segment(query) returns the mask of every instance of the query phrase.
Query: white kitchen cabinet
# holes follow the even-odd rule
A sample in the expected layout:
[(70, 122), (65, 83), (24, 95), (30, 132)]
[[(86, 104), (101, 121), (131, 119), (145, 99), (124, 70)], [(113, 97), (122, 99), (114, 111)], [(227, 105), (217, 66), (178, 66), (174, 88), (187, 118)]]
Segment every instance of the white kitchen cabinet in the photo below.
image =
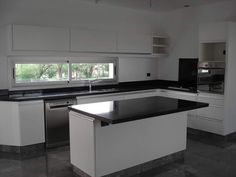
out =
[(12, 25), (12, 50), (15, 51), (69, 51), (69, 29), (65, 28), (45, 27), (36, 26), (20, 25)]
[(206, 93), (199, 93), (197, 99), (197, 101), (202, 102), (208, 103), (209, 105), (209, 107), (198, 109), (198, 111), (197, 115), (200, 117), (205, 117), (214, 119), (223, 120), (224, 112), (224, 97), (225, 96), (221, 95)]
[[(160, 96), (162, 96), (172, 98), (187, 100), (192, 101), (196, 101), (197, 99), (197, 94), (195, 93), (191, 93), (179, 91), (168, 90), (164, 89), (158, 89), (157, 91), (157, 95)], [(191, 110), (193, 111), (188, 111), (188, 113), (187, 126), (191, 128), (194, 128), (193, 122), (195, 121), (197, 113), (197, 110)]]
[(104, 31), (87, 30), (75, 29), (71, 29), (71, 46), (70, 51), (75, 52), (116, 52), (116, 34), (112, 32)]
[(143, 90), (145, 91), (140, 91), (128, 93), (124, 95), (124, 99), (131, 99), (142, 98), (156, 96), (156, 90)]
[(188, 127), (195, 129), (200, 130), (207, 132), (218, 134), (220, 135), (224, 135), (224, 126), (223, 121), (219, 120), (206, 117), (204, 117), (198, 116), (197, 118), (193, 119), (191, 119), (191, 117), (189, 122), (190, 122)]
[(38, 100), (40, 101), (29, 101), (19, 102), (19, 112), (20, 126), (21, 142), (21, 146), (29, 145), (34, 144), (43, 143), (45, 142), (45, 138), (44, 119), (44, 104), (43, 100)]
[(124, 99), (124, 96), (121, 94), (103, 94), (99, 95), (85, 96), (81, 96), (76, 98), (77, 100), (77, 104), (84, 104), (89, 103), (102, 102), (109, 101), (120, 100)]
[(225, 22), (211, 22), (213, 23), (208, 23), (200, 24), (199, 27), (199, 41), (200, 43), (205, 42), (225, 42), (227, 38), (227, 23)]
[(24, 146), (36, 144), (45, 142), (44, 115), (44, 103), (42, 99), (38, 101), (34, 101), (12, 102), (0, 102), (0, 112), (2, 113), (0, 117), (0, 145), (20, 146)]
[(156, 93), (158, 97), (159, 96), (167, 97), (168, 93), (168, 90), (162, 89), (157, 89)]
[(118, 34), (117, 39), (117, 52), (122, 53), (136, 53), (151, 54), (152, 52), (152, 36), (147, 34), (132, 34), (128, 33), (124, 34), (124, 33), (122, 34)]
[(191, 93), (187, 92), (177, 91), (162, 89), (158, 89), (157, 91), (157, 95), (159, 96), (163, 96), (172, 98), (181, 99), (185, 100), (196, 101), (197, 95), (197, 93)]
[(205, 93), (192, 93), (184, 92), (161, 89), (156, 93), (160, 96), (163, 96), (173, 98), (195, 101), (207, 103), (209, 104), (209, 107), (202, 108), (188, 112), (188, 127), (213, 133), (223, 135), (224, 131), (224, 100), (224, 95)]
[(142, 98), (147, 97), (156, 96), (156, 91), (155, 89), (153, 90), (145, 90), (141, 91), (123, 92), (118, 93), (104, 94), (99, 95), (85, 96), (77, 97), (77, 104), (82, 104), (98, 102), (109, 101), (123, 100), (128, 99)]
[(197, 109), (197, 119), (198, 123), (196, 124), (196, 128), (202, 130), (218, 134), (222, 134), (223, 132), (224, 111), (224, 96), (222, 95), (206, 93), (199, 93), (197, 99), (197, 101), (202, 102), (209, 103), (209, 107)]

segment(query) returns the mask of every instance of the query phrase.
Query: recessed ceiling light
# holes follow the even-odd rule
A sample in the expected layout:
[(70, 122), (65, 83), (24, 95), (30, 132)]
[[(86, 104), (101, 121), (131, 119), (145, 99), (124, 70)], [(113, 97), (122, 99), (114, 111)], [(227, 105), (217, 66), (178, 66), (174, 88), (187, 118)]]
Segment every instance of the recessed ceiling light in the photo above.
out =
[(191, 6), (187, 4), (183, 6), (186, 8)]

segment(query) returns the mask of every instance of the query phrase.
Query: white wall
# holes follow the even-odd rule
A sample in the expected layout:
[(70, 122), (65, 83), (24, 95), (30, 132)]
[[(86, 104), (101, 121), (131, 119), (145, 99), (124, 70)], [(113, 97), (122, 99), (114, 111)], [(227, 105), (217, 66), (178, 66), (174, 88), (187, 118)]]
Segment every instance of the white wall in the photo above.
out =
[[(125, 32), (149, 34), (158, 32), (158, 23), (159, 19), (156, 13), (130, 9), (126, 8), (103, 5), (83, 1), (67, 0), (67, 3), (63, 0), (24, 0), (20, 1), (16, 0), (3, 1), (0, 7), (0, 25), (12, 24), (25, 24), (45, 26), (72, 27), (77, 27), (83, 29), (94, 29), (121, 32), (121, 33)], [(152, 78), (153, 79), (157, 79), (157, 74), (158, 60), (146, 58), (131, 59), (127, 57), (125, 58), (121, 58), (120, 65), (120, 82), (129, 81), (144, 80)], [(0, 57), (0, 80), (2, 85), (4, 79), (4, 86), (6, 82), (5, 79), (7, 65), (4, 59)], [(151, 73), (151, 77), (147, 79), (146, 75), (147, 71)]]
[(227, 48), (228, 48), (227, 52), (228, 60), (226, 61), (227, 63), (226, 74), (226, 78), (225, 101), (225, 117), (228, 119), (225, 119), (225, 134), (229, 134), (236, 131), (236, 112), (235, 108), (236, 92), (235, 93), (236, 82), (235, 78), (236, 74), (235, 65), (236, 67), (236, 52), (235, 48), (236, 44), (236, 23), (229, 23), (228, 28), (228, 37), (227, 42), (228, 40), (228, 44)]
[[(121, 58), (120, 65), (120, 81), (129, 81), (149, 79), (150, 78), (146, 78), (146, 72), (151, 72), (152, 79), (156, 78), (170, 80), (178, 80), (178, 59), (181, 57), (198, 57), (198, 24), (202, 22), (232, 20), (236, 20), (236, 13), (235, 9), (236, 5), (236, 1), (229, 1), (217, 3), (213, 5), (199, 6), (195, 8), (187, 8), (170, 12), (157, 13), (112, 6), (102, 4), (82, 1), (67, 0), (66, 4), (64, 0), (24, 0), (20, 1), (16, 0), (9, 0), (7, 1), (3, 1), (0, 7), (0, 25), (11, 24), (24, 24), (65, 27), (78, 27), (84, 29), (97, 29), (102, 30), (104, 29), (119, 32), (156, 33), (165, 34), (170, 37), (170, 55), (166, 58), (161, 58), (156, 60), (144, 58), (135, 60), (131, 58)], [(4, 58), (0, 58), (0, 82), (4, 84), (1, 88), (5, 88), (5, 76), (6, 64)], [(139, 67), (144, 65), (141, 71)]]
[(235, 9), (236, 5), (236, 1), (225, 1), (227, 2), (222, 2), (211, 5), (201, 6), (194, 8), (187, 8), (182, 10), (178, 10), (166, 13), (160, 13), (158, 17), (161, 17), (160, 22), (160, 27), (169, 35), (170, 39), (170, 54), (167, 59), (159, 60), (158, 68), (159, 74), (159, 79), (178, 80), (178, 59), (181, 57), (198, 57), (198, 25), (203, 22), (226, 21), (231, 21), (236, 20), (236, 13)]
[[(150, 59), (144, 58), (119, 58), (119, 80), (120, 82), (146, 80), (153, 80), (158, 79), (158, 72), (157, 68), (158, 64), (158, 59), (154, 58)], [(147, 73), (149, 73), (152, 75), (149, 77), (147, 77)]]
[(7, 43), (6, 40), (7, 42), (6, 32), (6, 28), (2, 27), (0, 27), (0, 89), (7, 89), (8, 87), (8, 82), (7, 77), (8, 79), (7, 72), (7, 63), (6, 52), (5, 54), (6, 50)]

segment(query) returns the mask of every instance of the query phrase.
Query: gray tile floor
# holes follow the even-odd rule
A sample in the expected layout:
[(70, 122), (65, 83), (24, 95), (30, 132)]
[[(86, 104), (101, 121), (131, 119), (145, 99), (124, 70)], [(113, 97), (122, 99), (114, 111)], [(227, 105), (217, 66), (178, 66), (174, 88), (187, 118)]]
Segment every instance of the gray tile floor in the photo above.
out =
[[(159, 168), (134, 177), (236, 177), (236, 143), (226, 148), (222, 148), (210, 145), (204, 144), (200, 142), (191, 140), (188, 139), (187, 150), (184, 163), (176, 163)], [(46, 156), (20, 161), (16, 160), (0, 159), (0, 177), (74, 177), (70, 164), (69, 157), (69, 147), (64, 147), (62, 148), (54, 149), (49, 151)]]

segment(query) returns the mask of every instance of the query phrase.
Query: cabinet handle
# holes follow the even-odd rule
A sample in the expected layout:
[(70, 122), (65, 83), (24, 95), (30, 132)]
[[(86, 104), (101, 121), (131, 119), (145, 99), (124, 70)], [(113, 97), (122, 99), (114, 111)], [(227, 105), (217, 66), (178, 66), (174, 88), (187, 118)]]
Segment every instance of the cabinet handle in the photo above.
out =
[(114, 66), (114, 73), (115, 77), (117, 73), (116, 69), (116, 66)]
[(12, 69), (13, 79), (15, 79), (15, 68)]

